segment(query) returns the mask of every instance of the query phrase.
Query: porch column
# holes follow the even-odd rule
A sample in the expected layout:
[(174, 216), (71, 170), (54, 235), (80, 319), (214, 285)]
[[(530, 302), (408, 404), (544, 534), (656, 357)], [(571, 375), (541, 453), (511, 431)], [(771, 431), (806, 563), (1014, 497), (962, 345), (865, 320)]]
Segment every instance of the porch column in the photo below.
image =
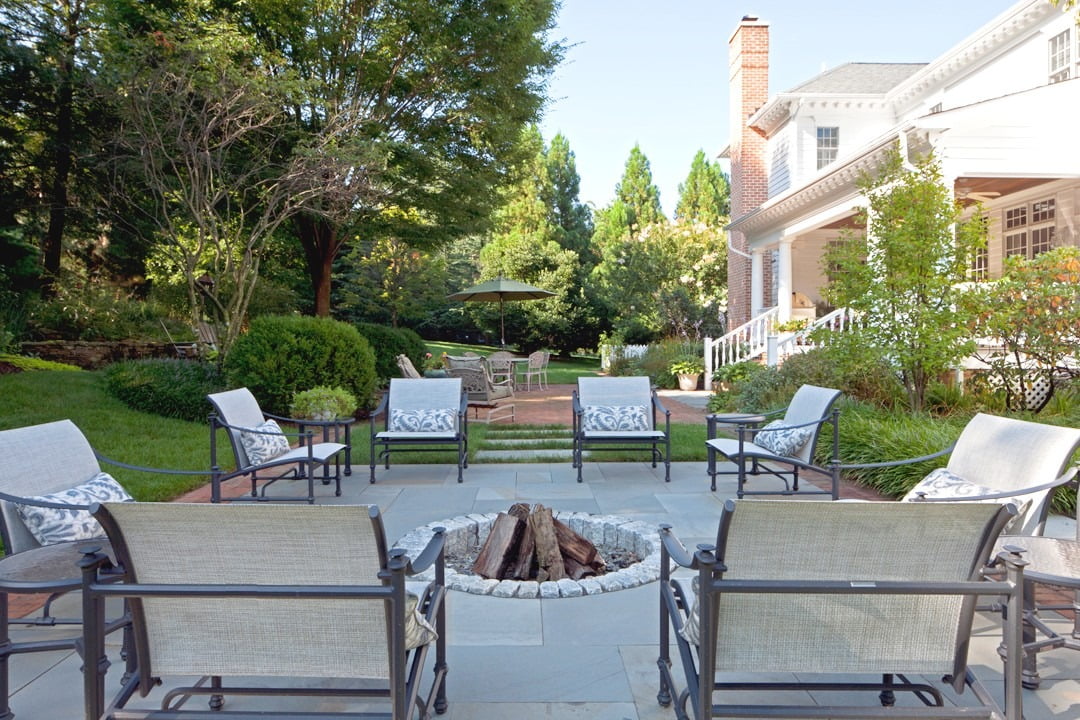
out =
[(782, 323), (791, 319), (792, 303), (792, 257), (791, 250), (793, 239), (788, 236), (779, 240), (778, 267), (776, 271), (777, 289), (778, 321)]
[(751, 250), (752, 255), (751, 260), (751, 318), (755, 317), (763, 312), (764, 293), (763, 250), (755, 248)]

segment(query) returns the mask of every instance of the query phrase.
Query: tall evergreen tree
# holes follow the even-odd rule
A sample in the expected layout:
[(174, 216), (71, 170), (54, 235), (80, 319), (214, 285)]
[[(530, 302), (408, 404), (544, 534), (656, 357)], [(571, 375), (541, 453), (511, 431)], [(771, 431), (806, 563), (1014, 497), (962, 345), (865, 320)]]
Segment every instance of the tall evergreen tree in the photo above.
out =
[(726, 223), (730, 213), (729, 183), (726, 175), (717, 163), (710, 163), (703, 150), (699, 150), (694, 156), (689, 173), (684, 183), (678, 184), (679, 198), (675, 213), (675, 219), (701, 222), (713, 227), (721, 226)]
[(546, 161), (547, 171), (552, 184), (555, 220), (562, 230), (561, 246), (577, 252), (583, 263), (591, 266), (595, 262), (590, 247), (592, 232), (592, 216), (590, 208), (579, 200), (580, 182), (574, 153), (570, 148), (568, 140), (561, 134), (556, 134), (546, 152)]
[(649, 161), (636, 143), (626, 163), (622, 178), (616, 187), (616, 197), (626, 205), (628, 217), (630, 234), (635, 234), (645, 227), (664, 218), (660, 201), (659, 191), (653, 180)]

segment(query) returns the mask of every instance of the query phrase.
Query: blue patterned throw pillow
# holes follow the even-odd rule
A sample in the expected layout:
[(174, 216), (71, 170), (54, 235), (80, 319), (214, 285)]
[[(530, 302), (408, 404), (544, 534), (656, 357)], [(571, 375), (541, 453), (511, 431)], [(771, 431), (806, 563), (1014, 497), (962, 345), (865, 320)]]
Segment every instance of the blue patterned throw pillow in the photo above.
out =
[(651, 429), (647, 408), (641, 405), (611, 406), (585, 405), (582, 423), (582, 429), (588, 431), (628, 431), (632, 432), (641, 431), (647, 431)]
[(280, 427), (274, 420), (270, 419), (250, 430), (242, 430), (240, 434), (241, 443), (251, 465), (259, 465), (267, 462), (286, 453), (290, 450), (289, 439), (285, 436)]
[[(44, 507), (16, 503), (16, 511), (29, 531), (41, 545), (45, 545), (104, 537), (104, 531), (88, 510)], [(132, 502), (132, 498), (108, 473), (100, 472), (85, 483), (67, 490), (45, 495), (28, 498), (36, 501), (72, 505), (87, 506), (96, 502)]]
[(997, 494), (1002, 491), (970, 482), (945, 468), (936, 468), (928, 474), (910, 491), (902, 498), (902, 502), (917, 502), (923, 498), (947, 498), (965, 501), (984, 503), (1014, 504), (1017, 508), (1017, 514), (1006, 526), (1003, 531), (1004, 535), (1017, 531), (1021, 527), (1028, 508), (1031, 503), (1031, 498), (1006, 497), (1002, 498), (981, 499), (980, 496)]
[(792, 457), (810, 440), (814, 432), (814, 426), (796, 427), (791, 427), (779, 419), (768, 424), (757, 433), (753, 441), (758, 446), (766, 449), (779, 456)]
[(390, 410), (389, 431), (394, 432), (453, 432), (455, 428), (455, 419), (456, 413), (453, 408), (440, 408), (436, 409), (406, 410), (394, 409)]

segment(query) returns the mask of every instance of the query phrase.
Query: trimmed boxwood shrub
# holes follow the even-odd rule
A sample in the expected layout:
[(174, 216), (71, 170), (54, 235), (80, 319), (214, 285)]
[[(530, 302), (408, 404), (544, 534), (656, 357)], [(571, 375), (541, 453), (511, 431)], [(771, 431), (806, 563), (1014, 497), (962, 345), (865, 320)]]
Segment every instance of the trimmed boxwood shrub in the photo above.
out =
[(400, 354), (408, 356), (415, 366), (420, 367), (427, 347), (422, 339), (413, 330), (402, 328), (394, 328), (371, 323), (357, 323), (356, 328), (369, 342), (375, 352), (375, 373), (382, 382), (400, 375), (395, 358)]
[(149, 359), (122, 361), (108, 366), (104, 372), (108, 392), (133, 409), (163, 416), (198, 422), (206, 421), (211, 409), (205, 395), (225, 389), (226, 385), (223, 375), (216, 364), (176, 359)]
[(374, 354), (368, 341), (351, 325), (328, 318), (289, 316), (261, 316), (252, 320), (249, 330), (236, 341), (225, 362), (225, 372), (231, 387), (246, 387), (255, 395), (264, 411), (286, 416), (294, 393), (322, 385), (339, 386), (351, 392), (364, 409), (372, 408), (376, 379)]

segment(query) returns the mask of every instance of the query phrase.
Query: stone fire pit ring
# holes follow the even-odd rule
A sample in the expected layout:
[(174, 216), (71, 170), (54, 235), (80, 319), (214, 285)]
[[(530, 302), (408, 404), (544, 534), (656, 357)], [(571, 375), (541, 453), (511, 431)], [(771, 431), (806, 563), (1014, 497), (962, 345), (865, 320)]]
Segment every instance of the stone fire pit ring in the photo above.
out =
[[(603, 575), (576, 580), (568, 579), (549, 581), (496, 580), (459, 572), (446, 566), (446, 585), (450, 590), (504, 598), (547, 599), (593, 595), (627, 589), (658, 580), (660, 573), (660, 544), (658, 528), (645, 522), (612, 515), (598, 515), (580, 512), (553, 512), (554, 516), (601, 548), (616, 547), (634, 551), (643, 561)], [(409, 557), (417, 557), (430, 540), (435, 527), (446, 528), (446, 555), (464, 555), (470, 547), (479, 547), (485, 541), (498, 513), (465, 515), (429, 523), (413, 530), (400, 539), (394, 546), (405, 550)], [(435, 578), (433, 568), (412, 578), (429, 582)]]

